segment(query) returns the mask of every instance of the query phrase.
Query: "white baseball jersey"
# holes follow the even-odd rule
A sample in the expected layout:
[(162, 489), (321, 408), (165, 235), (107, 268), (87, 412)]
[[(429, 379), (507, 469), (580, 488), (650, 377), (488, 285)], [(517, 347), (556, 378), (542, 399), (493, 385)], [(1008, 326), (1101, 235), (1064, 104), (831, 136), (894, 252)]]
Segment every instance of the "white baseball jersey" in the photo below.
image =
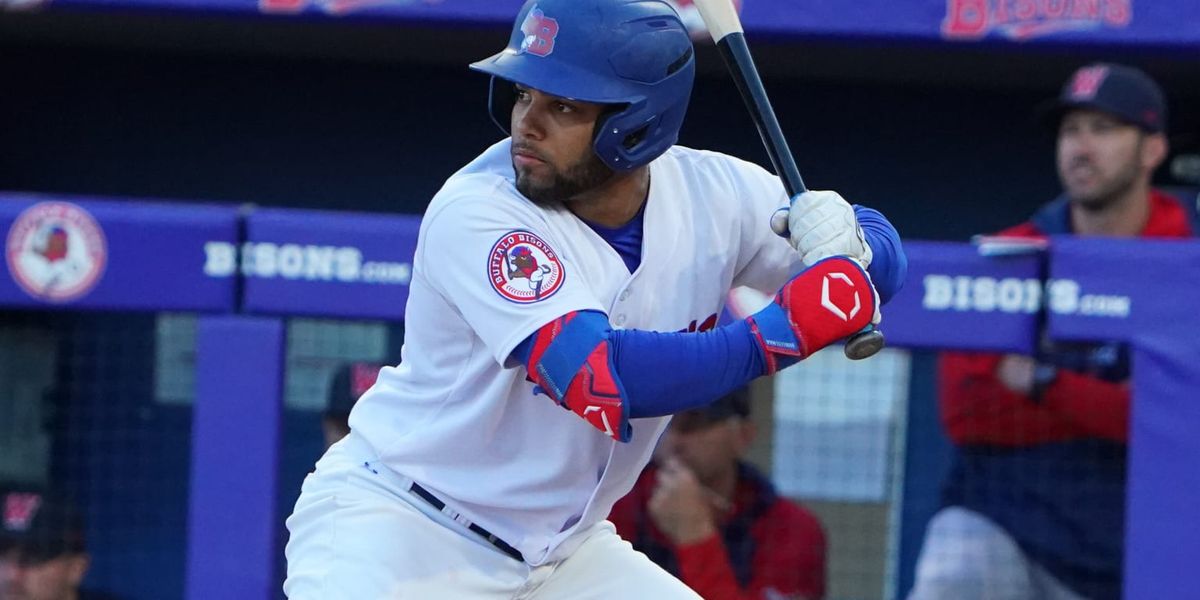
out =
[(544, 395), (535, 395), (524, 367), (509, 359), (515, 347), (543, 325), (570, 311), (591, 310), (606, 312), (613, 327), (675, 332), (715, 321), (732, 286), (745, 285), (772, 293), (802, 267), (796, 252), (768, 229), (769, 215), (788, 200), (779, 179), (758, 166), (725, 155), (675, 146), (651, 164), (641, 263), (632, 276), (614, 248), (565, 207), (538, 207), (516, 191), (508, 139), (495, 145), (450, 178), (433, 199), (421, 224), (407, 308), (402, 364), (382, 370), (376, 384), (358, 401), (350, 417), (351, 428), (371, 445), (388, 467), (418, 482), (463, 515), (517, 548), (534, 566), (565, 557), (573, 550), (572, 534), (607, 517), (613, 503), (628, 491), (648, 459), (669, 418), (632, 419), (632, 441), (617, 442)]

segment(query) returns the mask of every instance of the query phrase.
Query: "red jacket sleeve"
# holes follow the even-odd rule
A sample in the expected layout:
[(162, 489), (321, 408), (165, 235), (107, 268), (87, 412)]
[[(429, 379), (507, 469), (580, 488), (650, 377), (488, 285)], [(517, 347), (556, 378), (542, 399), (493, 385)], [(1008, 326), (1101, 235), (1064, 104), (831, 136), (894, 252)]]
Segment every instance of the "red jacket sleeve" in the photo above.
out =
[(714, 535), (699, 543), (674, 547), (682, 581), (707, 600), (769, 600), (782, 597), (800, 600), (817, 600), (825, 596), (826, 554), (826, 539), (819, 521), (799, 505), (780, 499), (752, 524), (752, 535), (756, 540), (757, 549), (752, 560), (751, 580), (745, 590), (739, 586), (728, 557), (728, 552), (720, 536)]
[(1055, 382), (1044, 390), (1041, 399), (1043, 404), (1052, 411), (1062, 415), (1077, 427), (1091, 436), (1127, 443), (1129, 426), (1130, 402), (1130, 392), (1127, 384), (1109, 382), (1070, 371), (1060, 370)]
[[(1130, 395), (1128, 384), (1110, 382), (1072, 371), (1060, 370), (1055, 381), (1044, 389), (1038, 402), (1010, 391), (994, 376), (1002, 356), (986, 354), (948, 353), (941, 356), (939, 373), (940, 385), (939, 401), (943, 425), (954, 442), (1015, 446), (1090, 437), (1126, 443), (1128, 438)], [(1194, 235), (1189, 214), (1180, 202), (1155, 189), (1151, 196), (1150, 216), (1141, 235), (1145, 237), (1186, 238)], [(1003, 230), (1000, 235), (1035, 238), (1045, 237), (1031, 221)]]
[(650, 523), (646, 508), (653, 486), (652, 469), (646, 469), (632, 490), (615, 504), (609, 516), (619, 535), (631, 543), (638, 538), (639, 528), (646, 527), (655, 541), (669, 548), (675, 556), (681, 580), (707, 600), (773, 600), (780, 597), (808, 600), (824, 598), (826, 582), (826, 538), (821, 525), (816, 517), (796, 503), (779, 498), (753, 521), (749, 533), (755, 544), (750, 582), (745, 589), (740, 587), (722, 537), (719, 533), (697, 543), (679, 546), (673, 545)]
[(639, 519), (648, 518), (645, 510), (652, 487), (651, 469), (645, 469), (641, 474), (633, 489), (626, 495), (616, 502), (610, 512), (608, 519), (614, 525), (619, 536), (632, 544), (637, 538)]
[(744, 594), (740, 588), (728, 559), (726, 548), (719, 534), (714, 534), (704, 540), (693, 544), (674, 546), (674, 551), (679, 567), (681, 580), (706, 600), (736, 600), (753, 597)]
[(939, 380), (939, 400), (943, 425), (955, 444), (986, 444), (1006, 446), (1020, 446), (1087, 437), (1100, 437), (1125, 443), (1128, 429), (1129, 394), (1127, 385), (1112, 383), (1069, 371), (1060, 371), (1056, 381), (1045, 389), (1039, 403), (1009, 390), (994, 375), (1003, 356), (993, 354), (945, 353), (940, 357)]

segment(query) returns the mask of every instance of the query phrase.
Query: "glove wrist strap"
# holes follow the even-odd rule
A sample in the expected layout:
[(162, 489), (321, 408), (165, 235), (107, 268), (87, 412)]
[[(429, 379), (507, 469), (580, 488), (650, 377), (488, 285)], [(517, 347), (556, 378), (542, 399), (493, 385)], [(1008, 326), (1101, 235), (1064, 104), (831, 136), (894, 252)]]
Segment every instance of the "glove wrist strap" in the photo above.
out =
[(780, 369), (801, 359), (804, 355), (803, 348), (782, 307), (773, 302), (747, 319), (752, 334), (763, 355), (764, 375), (771, 375)]

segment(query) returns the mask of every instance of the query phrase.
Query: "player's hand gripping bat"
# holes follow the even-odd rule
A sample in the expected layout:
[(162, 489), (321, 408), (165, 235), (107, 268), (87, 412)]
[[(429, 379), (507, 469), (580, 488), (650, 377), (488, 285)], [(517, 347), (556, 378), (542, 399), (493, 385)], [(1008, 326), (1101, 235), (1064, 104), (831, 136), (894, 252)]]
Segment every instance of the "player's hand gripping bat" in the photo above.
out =
[[(776, 171), (781, 178), (787, 193), (793, 199), (807, 191), (770, 103), (745, 39), (742, 25), (731, 0), (693, 0), (719, 49), (756, 126)], [(859, 360), (873, 355), (884, 347), (883, 333), (871, 325), (848, 339), (844, 349), (845, 355), (852, 360)], [(806, 210), (802, 204), (794, 204), (790, 210)]]

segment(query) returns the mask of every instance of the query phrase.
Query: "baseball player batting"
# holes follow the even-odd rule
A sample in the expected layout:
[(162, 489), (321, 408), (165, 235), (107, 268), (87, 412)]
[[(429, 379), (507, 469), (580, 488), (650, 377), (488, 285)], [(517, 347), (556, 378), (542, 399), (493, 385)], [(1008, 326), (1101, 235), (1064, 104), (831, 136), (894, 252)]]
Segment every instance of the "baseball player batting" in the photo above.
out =
[[(429, 205), (419, 232), (400, 366), (384, 368), (350, 413), (351, 433), (323, 456), (305, 482), (288, 526), (286, 594), (294, 600), (412, 598), (698, 598), (691, 590), (623, 542), (606, 519), (612, 505), (631, 488), (672, 414), (706, 404), (760, 376), (773, 373), (879, 320), (879, 305), (901, 286), (907, 265), (896, 232), (878, 212), (850, 205), (834, 192), (807, 192), (804, 214), (789, 215), (790, 239), (776, 237), (769, 225), (772, 214), (790, 201), (778, 177), (748, 161), (675, 145), (691, 93), (695, 67), (692, 43), (676, 12), (662, 0), (529, 0), (518, 14), (507, 49), (470, 67), (491, 76), (490, 112), (508, 136), (451, 176)], [(749, 317), (713, 327), (733, 286), (748, 286), (769, 293), (774, 300)]]

